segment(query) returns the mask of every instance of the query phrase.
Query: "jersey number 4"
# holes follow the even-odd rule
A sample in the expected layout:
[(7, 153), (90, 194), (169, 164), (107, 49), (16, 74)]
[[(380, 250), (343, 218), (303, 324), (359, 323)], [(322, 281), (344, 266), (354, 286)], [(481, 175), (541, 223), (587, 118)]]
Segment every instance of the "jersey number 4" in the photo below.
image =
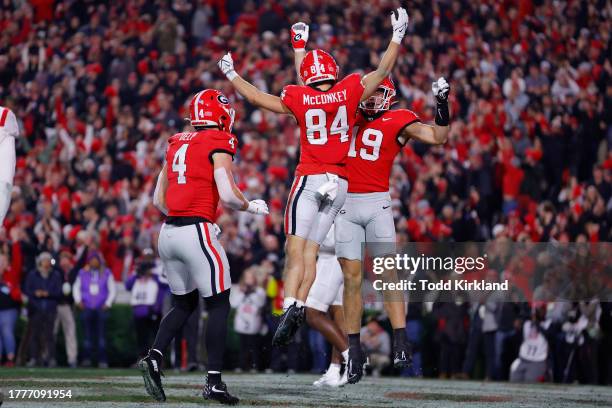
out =
[(187, 150), (190, 144), (183, 144), (175, 153), (172, 163), (172, 171), (178, 173), (177, 180), (177, 184), (186, 184), (186, 180), (185, 173), (187, 169), (186, 162), (185, 164)]
[[(328, 139), (328, 132), (326, 120), (327, 116), (325, 110), (316, 108), (317, 109), (309, 109), (305, 114), (306, 135), (310, 144), (319, 145), (326, 144)], [(339, 134), (341, 143), (347, 142), (349, 138), (348, 133), (349, 128), (348, 123), (347, 111), (346, 106), (342, 105), (338, 109), (337, 113), (329, 129), (329, 134), (334, 135)]]
[[(365, 130), (362, 134), (361, 141), (363, 145), (359, 150), (359, 155), (363, 160), (376, 161), (379, 157), (380, 149), (383, 139), (383, 132), (379, 130), (370, 128)], [(352, 138), (350, 149), (348, 155), (350, 157), (357, 157), (356, 143), (357, 135)]]

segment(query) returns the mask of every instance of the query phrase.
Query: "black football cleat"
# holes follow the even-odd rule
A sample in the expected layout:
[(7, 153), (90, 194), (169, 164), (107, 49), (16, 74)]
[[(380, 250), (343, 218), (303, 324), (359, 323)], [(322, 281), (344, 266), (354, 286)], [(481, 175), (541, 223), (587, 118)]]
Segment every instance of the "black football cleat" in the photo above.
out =
[(239, 403), (239, 398), (233, 396), (227, 391), (227, 387), (225, 383), (221, 382), (218, 384), (210, 385), (207, 377), (206, 382), (203, 391), (203, 397), (208, 400), (212, 400), (217, 401), (222, 404), (231, 405), (235, 405)]
[(355, 384), (360, 381), (363, 376), (364, 370), (364, 364), (366, 363), (364, 354), (360, 348), (349, 348), (349, 358), (346, 366), (347, 374), (347, 379), (349, 384)]
[(275, 346), (281, 347), (289, 344), (293, 338), (303, 320), (304, 308), (299, 308), (294, 304), (282, 313), (277, 329), (272, 340), (272, 345)]
[(143, 377), (147, 393), (156, 400), (162, 402), (166, 400), (166, 397), (162, 386), (161, 377), (163, 375), (158, 361), (148, 355), (139, 361), (138, 365)]
[(409, 342), (405, 341), (401, 342), (397, 341), (399, 342), (394, 343), (394, 362), (393, 360), (394, 367), (399, 369), (404, 368), (410, 367), (412, 364), (412, 348)]

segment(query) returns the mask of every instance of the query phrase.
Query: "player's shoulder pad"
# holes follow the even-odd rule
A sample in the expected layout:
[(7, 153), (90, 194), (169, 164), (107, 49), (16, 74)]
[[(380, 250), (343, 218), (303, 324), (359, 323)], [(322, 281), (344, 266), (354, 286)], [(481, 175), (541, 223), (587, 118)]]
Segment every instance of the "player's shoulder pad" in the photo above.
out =
[(387, 115), (395, 120), (403, 122), (404, 126), (407, 126), (415, 122), (419, 122), (420, 120), (419, 116), (414, 112), (408, 109), (397, 109), (391, 110), (385, 114), (385, 118)]
[(212, 163), (212, 155), (216, 153), (221, 152), (229, 154), (233, 157), (236, 153), (238, 149), (238, 142), (236, 136), (228, 132), (215, 130), (207, 131), (202, 140), (209, 148), (209, 159)]
[(184, 133), (177, 133), (168, 138), (168, 144), (171, 145), (177, 142), (182, 135), (184, 135)]
[(340, 83), (345, 84), (352, 84), (350, 85), (356, 84), (360, 84), (363, 76), (356, 72), (348, 75), (343, 78), (340, 82)]
[(16, 116), (12, 110), (6, 107), (0, 106), (0, 127), (3, 127), (7, 135), (15, 138), (19, 137), (20, 132), (19, 129), (19, 125)]
[(280, 96), (280, 97), (283, 102), (294, 95), (300, 90), (301, 86), (297, 85), (286, 85), (282, 90)]

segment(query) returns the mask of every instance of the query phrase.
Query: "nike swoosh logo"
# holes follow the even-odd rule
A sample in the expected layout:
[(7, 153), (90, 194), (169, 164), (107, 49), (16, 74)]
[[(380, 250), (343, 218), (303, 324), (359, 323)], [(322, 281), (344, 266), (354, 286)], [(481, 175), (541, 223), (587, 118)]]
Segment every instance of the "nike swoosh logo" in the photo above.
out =
[(438, 115), (441, 116), (442, 116), (441, 110), (440, 109), (436, 110), (438, 111)]
[(217, 389), (216, 386), (213, 386), (211, 389), (212, 392), (220, 393), (224, 393), (224, 391), (222, 390)]
[(340, 214), (345, 214), (346, 212), (346, 210), (342, 210), (341, 209)]
[(390, 207), (390, 206), (389, 204), (388, 206), (384, 206), (381, 208), (386, 209)]
[(384, 122), (392, 119), (390, 118), (383, 118), (382, 121)]

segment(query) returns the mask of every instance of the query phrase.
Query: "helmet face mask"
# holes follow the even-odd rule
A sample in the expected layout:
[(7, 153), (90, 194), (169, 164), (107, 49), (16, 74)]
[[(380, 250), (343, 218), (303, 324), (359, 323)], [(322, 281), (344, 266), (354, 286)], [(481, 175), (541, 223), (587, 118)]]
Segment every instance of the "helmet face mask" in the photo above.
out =
[(369, 117), (373, 117), (389, 110), (392, 105), (396, 102), (394, 99), (396, 92), (393, 83), (389, 78), (381, 83), (375, 93), (359, 104), (360, 108), (365, 115)]

